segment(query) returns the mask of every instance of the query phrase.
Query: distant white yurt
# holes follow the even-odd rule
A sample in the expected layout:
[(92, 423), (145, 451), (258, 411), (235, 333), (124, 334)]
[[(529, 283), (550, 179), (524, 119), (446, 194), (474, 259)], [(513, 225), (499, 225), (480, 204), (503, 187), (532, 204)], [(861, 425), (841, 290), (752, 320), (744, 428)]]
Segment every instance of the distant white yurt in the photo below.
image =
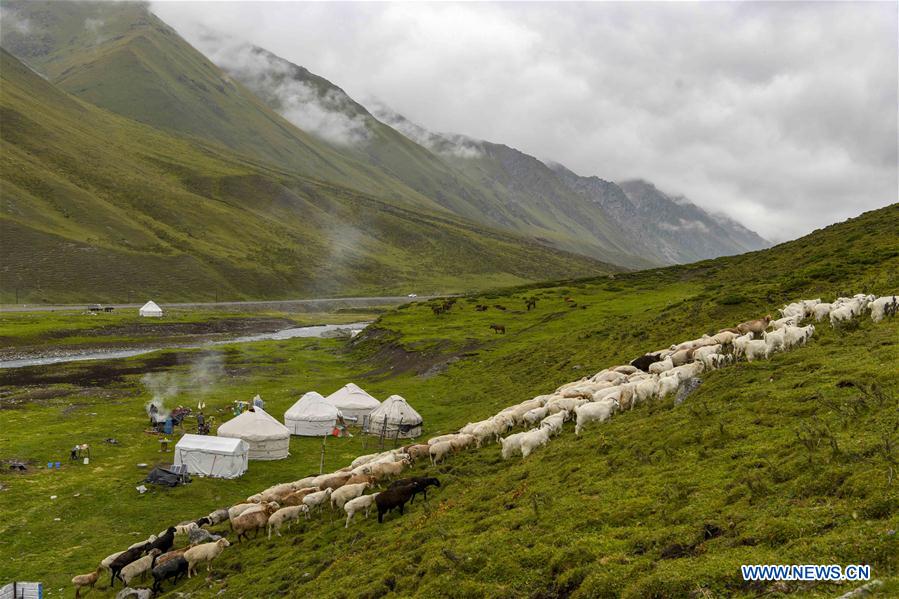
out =
[(321, 436), (330, 434), (334, 428), (340, 415), (339, 410), (318, 393), (313, 391), (305, 394), (290, 408), (285, 412), (284, 423), (291, 434), (302, 436)]
[(140, 308), (139, 315), (143, 317), (162, 317), (163, 313), (162, 309), (152, 300), (147, 302), (144, 306)]
[(325, 398), (328, 402), (336, 407), (340, 411), (344, 418), (355, 418), (357, 424), (361, 425), (366, 417), (370, 415), (372, 411), (379, 407), (382, 404), (378, 400), (353, 383), (349, 383)]
[(383, 433), (388, 437), (411, 438), (420, 436), (423, 419), (400, 395), (393, 395), (388, 398), (377, 408), (371, 412), (368, 431), (372, 434), (379, 435)]
[(260, 407), (253, 407), (219, 426), (216, 434), (221, 437), (241, 438), (249, 444), (249, 460), (276, 460), (288, 457), (289, 449), (290, 431), (284, 426)]
[(239, 477), (248, 469), (249, 446), (247, 442), (239, 438), (219, 437), (202, 435), (186, 434), (178, 442), (175, 447), (174, 465), (186, 465), (189, 473), (204, 476), (230, 479)]

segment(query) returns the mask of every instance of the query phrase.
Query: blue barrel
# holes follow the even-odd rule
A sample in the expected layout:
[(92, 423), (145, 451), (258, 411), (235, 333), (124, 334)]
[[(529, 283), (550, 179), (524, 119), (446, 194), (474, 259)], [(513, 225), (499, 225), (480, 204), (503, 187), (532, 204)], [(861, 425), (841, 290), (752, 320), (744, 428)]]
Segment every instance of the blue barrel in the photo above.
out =
[(164, 433), (167, 434), (172, 434), (173, 432), (173, 428), (174, 424), (173, 419), (170, 415), (166, 420), (164, 426)]

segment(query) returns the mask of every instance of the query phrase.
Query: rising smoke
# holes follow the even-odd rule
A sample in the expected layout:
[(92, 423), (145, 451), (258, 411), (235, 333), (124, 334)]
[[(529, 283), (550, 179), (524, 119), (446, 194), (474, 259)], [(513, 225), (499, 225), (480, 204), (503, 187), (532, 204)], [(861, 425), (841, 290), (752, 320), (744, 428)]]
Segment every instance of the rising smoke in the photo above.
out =
[(190, 393), (193, 399), (203, 399), (213, 390), (224, 375), (224, 361), (221, 352), (212, 352), (204, 355), (191, 363), (187, 373), (175, 373), (171, 372), (155, 373), (148, 373), (141, 377), (141, 382), (145, 389), (152, 397), (145, 405), (145, 410), (149, 416), (151, 412), (151, 407), (155, 405), (157, 422), (165, 419), (170, 415), (171, 409), (165, 404), (183, 391)]

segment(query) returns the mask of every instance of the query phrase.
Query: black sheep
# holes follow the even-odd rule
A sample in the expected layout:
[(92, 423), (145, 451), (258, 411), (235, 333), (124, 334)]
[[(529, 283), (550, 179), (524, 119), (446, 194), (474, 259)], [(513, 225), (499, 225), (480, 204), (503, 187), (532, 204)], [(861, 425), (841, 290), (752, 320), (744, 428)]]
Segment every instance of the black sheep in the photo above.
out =
[(420, 487), (416, 483), (412, 483), (404, 486), (393, 487), (379, 493), (375, 496), (375, 500), (378, 510), (378, 522), (382, 524), (384, 515), (393, 509), (398, 507), (401, 515), (404, 513), (404, 505), (409, 502), (415, 493), (421, 491)]
[(647, 372), (649, 371), (649, 366), (654, 363), (662, 361), (662, 359), (660, 356), (651, 354), (646, 354), (630, 362), (630, 365), (635, 367), (642, 371)]
[(182, 555), (167, 561), (160, 565), (153, 568), (152, 573), (154, 581), (152, 588), (154, 594), (161, 592), (161, 588), (162, 582), (170, 578), (174, 578), (173, 583), (177, 583), (178, 579), (188, 571), (188, 562)]
[(419, 493), (423, 493), (425, 501), (427, 498), (427, 488), (430, 486), (440, 487), (440, 483), (438, 479), (434, 477), (410, 477), (412, 478), (400, 479), (390, 484), (388, 488), (391, 488), (413, 484), (417, 486), (413, 491), (410, 503), (414, 503), (414, 497)]
[(202, 528), (203, 526), (210, 525), (212, 524), (212, 520), (207, 516), (204, 516), (195, 521), (195, 525), (196, 524), (198, 528)]
[(175, 527), (169, 527), (164, 534), (158, 537), (158, 538), (151, 542), (148, 551), (154, 549), (159, 549), (161, 553), (165, 553), (171, 550), (173, 546), (176, 529)]
[(132, 548), (125, 551), (113, 560), (110, 566), (111, 578), (110, 587), (112, 587), (116, 578), (118, 578), (124, 582), (121, 578), (120, 573), (124, 567), (140, 558), (143, 554), (151, 549), (151, 543), (146, 543), (143, 545)]

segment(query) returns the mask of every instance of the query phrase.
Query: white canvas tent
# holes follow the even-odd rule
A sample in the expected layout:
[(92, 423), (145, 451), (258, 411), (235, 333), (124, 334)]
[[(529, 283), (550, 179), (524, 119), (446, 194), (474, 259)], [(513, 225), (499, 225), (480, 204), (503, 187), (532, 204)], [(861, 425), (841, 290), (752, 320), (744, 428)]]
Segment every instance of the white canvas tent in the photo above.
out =
[(249, 449), (247, 442), (242, 439), (201, 435), (186, 434), (178, 442), (175, 447), (174, 465), (186, 465), (189, 473), (204, 476), (223, 478), (238, 478), (247, 470)]
[(249, 444), (249, 460), (276, 460), (288, 457), (289, 449), (290, 431), (284, 426), (260, 407), (253, 407), (219, 426), (216, 434), (220, 437), (228, 437), (244, 439)]
[(413, 438), (421, 435), (421, 425), (423, 421), (422, 417), (399, 395), (392, 395), (370, 414), (369, 433), (379, 435), (383, 433), (388, 437)]
[(357, 424), (362, 424), (365, 417), (369, 416), (373, 410), (382, 405), (378, 400), (353, 383), (350, 383), (326, 397), (326, 400), (340, 411), (344, 418), (356, 418)]
[(140, 308), (139, 315), (143, 317), (163, 317), (163, 311), (154, 301), (150, 300), (144, 306)]
[(285, 413), (284, 422), (291, 434), (302, 436), (321, 436), (330, 434), (335, 426), (340, 415), (340, 411), (317, 392), (312, 391), (305, 394), (290, 408)]

